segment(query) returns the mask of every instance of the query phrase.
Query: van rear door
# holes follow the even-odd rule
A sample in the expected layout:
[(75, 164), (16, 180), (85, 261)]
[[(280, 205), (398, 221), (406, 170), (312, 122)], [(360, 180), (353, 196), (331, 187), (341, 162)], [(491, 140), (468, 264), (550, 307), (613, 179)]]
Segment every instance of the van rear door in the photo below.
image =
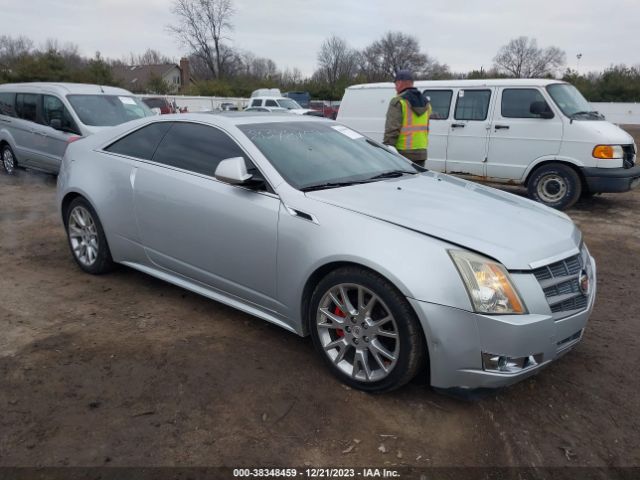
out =
[(493, 179), (524, 180), (525, 172), (531, 163), (544, 156), (552, 158), (559, 153), (563, 132), (563, 124), (560, 115), (554, 113), (550, 104), (539, 89), (532, 87), (524, 88), (502, 87), (497, 90), (496, 106), (490, 131), (486, 168), (486, 176)]
[(463, 89), (457, 90), (453, 118), (447, 121), (449, 135), (447, 144), (446, 173), (485, 176), (485, 163), (487, 151), (493, 101), (493, 88), (483, 88)]

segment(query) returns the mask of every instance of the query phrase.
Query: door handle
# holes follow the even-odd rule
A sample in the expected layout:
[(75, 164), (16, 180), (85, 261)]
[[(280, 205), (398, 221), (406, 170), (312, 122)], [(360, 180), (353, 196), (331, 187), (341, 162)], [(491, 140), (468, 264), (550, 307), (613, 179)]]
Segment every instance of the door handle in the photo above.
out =
[(497, 130), (502, 129), (507, 129), (511, 128), (507, 125), (496, 125), (493, 127)]
[(452, 123), (451, 126), (453, 128), (464, 128), (465, 126), (465, 124), (457, 123)]

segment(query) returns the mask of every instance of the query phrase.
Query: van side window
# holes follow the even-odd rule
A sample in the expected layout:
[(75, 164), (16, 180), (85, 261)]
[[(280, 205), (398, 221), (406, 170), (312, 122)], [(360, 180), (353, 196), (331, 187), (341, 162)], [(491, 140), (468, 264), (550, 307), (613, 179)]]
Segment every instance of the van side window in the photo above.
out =
[(246, 157), (244, 153), (231, 137), (217, 128), (199, 124), (183, 122), (177, 122), (166, 135), (158, 147), (153, 157), (153, 161), (169, 166), (173, 166), (196, 173), (202, 174), (213, 177), (216, 169), (221, 160), (233, 157)]
[(447, 119), (449, 115), (451, 103), (451, 99), (453, 94), (452, 90), (424, 90), (423, 92), (424, 96), (429, 97), (432, 107), (432, 112), (430, 118), (432, 120)]
[(265, 102), (265, 106), (270, 107), (278, 107), (278, 103), (274, 100), (269, 100), (268, 98)]
[(541, 118), (540, 114), (530, 113), (531, 105), (536, 102), (542, 102), (547, 106), (547, 110), (550, 110), (542, 94), (536, 89), (504, 89), (502, 93), (501, 106), (501, 116), (507, 118)]
[(1, 92), (0, 95), (0, 114), (9, 116), (14, 117), (16, 116), (15, 107), (15, 101), (16, 93)]
[(79, 134), (80, 133), (72, 117), (60, 99), (51, 95), (43, 95), (43, 118), (44, 124), (53, 127), (52, 122), (59, 121), (60, 128), (62, 131)]
[(491, 90), (459, 90), (454, 117), (457, 120), (467, 120), (482, 121), (487, 119), (489, 105), (491, 94)]
[(22, 119), (34, 122), (38, 121), (37, 120), (37, 112), (38, 94), (28, 94), (18, 93), (16, 96), (16, 112), (18, 117)]
[(262, 100), (258, 99), (253, 99), (250, 106), (253, 107), (257, 107), (261, 106)]
[(140, 159), (151, 160), (159, 144), (164, 136), (173, 124), (169, 122), (157, 122), (140, 129), (124, 137), (105, 148), (106, 151), (120, 154)]

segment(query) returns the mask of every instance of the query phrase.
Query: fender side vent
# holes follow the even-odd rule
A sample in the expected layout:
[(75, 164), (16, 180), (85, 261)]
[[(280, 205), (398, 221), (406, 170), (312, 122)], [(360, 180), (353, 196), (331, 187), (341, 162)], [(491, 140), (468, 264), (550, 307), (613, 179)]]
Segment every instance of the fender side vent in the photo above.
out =
[(300, 218), (311, 222), (317, 224), (319, 223), (316, 218), (312, 215), (294, 208), (286, 206), (287, 211), (293, 216), (298, 217)]

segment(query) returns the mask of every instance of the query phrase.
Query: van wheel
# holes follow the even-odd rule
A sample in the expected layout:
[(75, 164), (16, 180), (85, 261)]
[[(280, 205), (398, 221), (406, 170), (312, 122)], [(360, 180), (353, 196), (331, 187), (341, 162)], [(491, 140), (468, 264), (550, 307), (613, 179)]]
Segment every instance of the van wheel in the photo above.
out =
[(569, 208), (575, 204), (580, 197), (582, 192), (582, 182), (577, 172), (569, 166), (558, 163), (550, 163), (537, 168), (533, 173), (528, 182), (528, 193), (531, 198), (550, 207), (562, 210)]
[(11, 148), (9, 145), (5, 145), (2, 149), (1, 153), (2, 159), (2, 164), (5, 171), (9, 175), (14, 175), (17, 164), (15, 157)]

